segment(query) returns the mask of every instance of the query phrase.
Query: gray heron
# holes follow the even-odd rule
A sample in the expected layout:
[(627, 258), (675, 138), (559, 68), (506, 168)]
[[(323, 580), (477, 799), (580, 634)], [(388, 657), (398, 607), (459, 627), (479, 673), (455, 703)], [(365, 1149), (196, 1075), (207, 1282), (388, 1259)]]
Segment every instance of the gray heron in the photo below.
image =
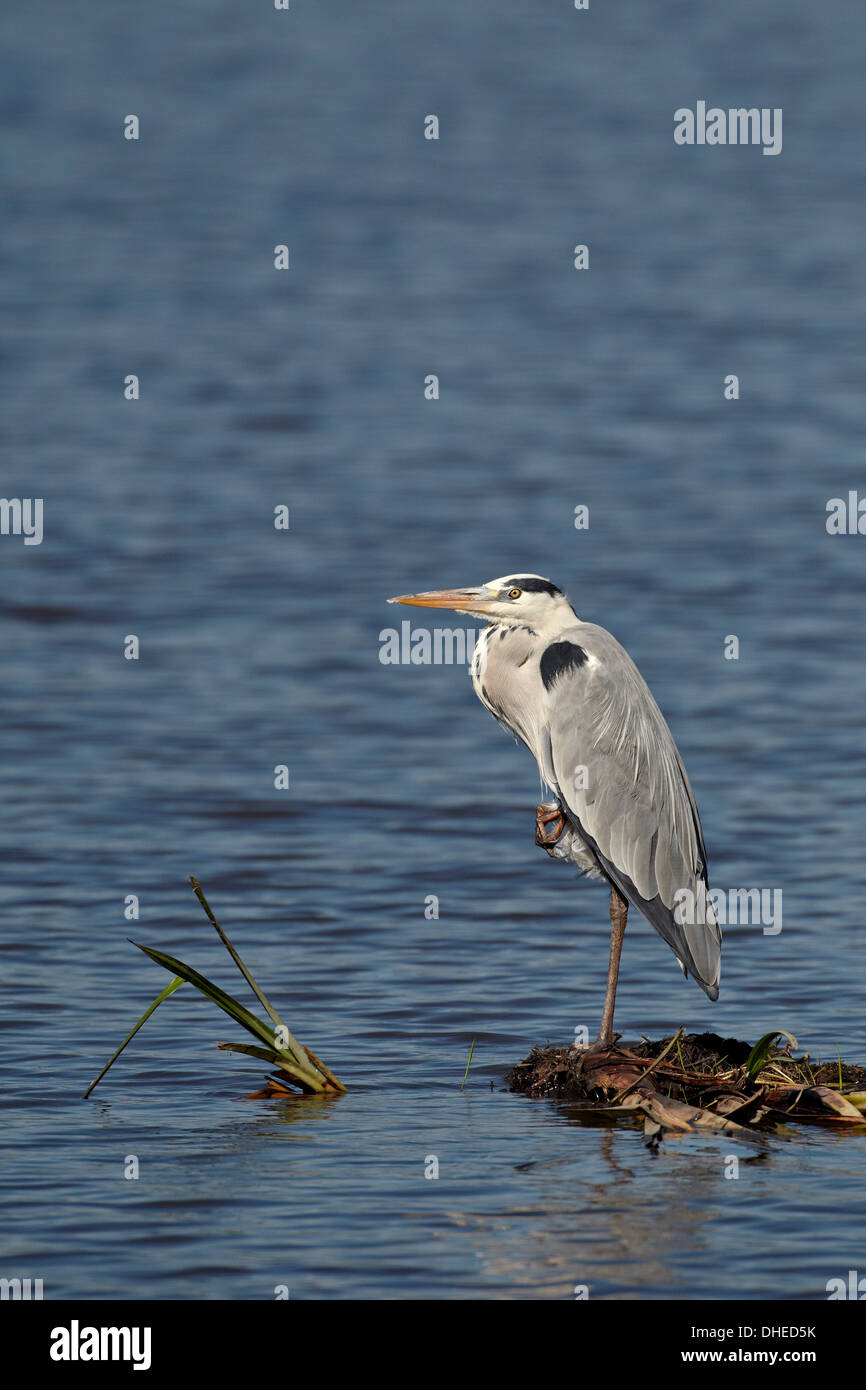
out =
[(579, 619), (562, 590), (534, 573), (504, 576), (479, 587), (432, 591), (395, 597), (388, 602), (463, 612), (485, 620), (470, 666), (474, 690), (489, 712), (529, 748), (555, 801), (536, 807), (536, 840), (549, 854), (609, 883), (611, 935), (609, 967), (600, 1031), (592, 1049), (612, 1047), (615, 994), (629, 904), (639, 910), (673, 950), (685, 975), (691, 975), (712, 1001), (719, 993), (721, 933), (709, 893), (707, 858), (696, 801), (681, 758), (659, 707), (631, 658), (608, 630)]

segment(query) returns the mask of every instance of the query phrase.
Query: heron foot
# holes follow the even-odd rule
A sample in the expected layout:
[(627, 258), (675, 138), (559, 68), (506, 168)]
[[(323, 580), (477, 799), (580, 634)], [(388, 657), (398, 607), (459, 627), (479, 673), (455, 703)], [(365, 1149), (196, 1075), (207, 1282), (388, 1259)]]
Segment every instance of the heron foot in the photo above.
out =
[(566, 827), (566, 818), (559, 806), (541, 803), (536, 807), (536, 828), (535, 841), (537, 845), (546, 849), (550, 849), (559, 841)]

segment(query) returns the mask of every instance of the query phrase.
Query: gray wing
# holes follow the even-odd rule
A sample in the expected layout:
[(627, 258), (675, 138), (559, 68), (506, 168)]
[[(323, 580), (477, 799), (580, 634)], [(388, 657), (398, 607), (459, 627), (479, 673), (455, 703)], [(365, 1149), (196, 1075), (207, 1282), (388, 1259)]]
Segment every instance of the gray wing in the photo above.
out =
[[(629, 902), (645, 915), (712, 1000), (718, 997), (721, 933), (708, 893), (707, 860), (695, 798), (672, 736), (652, 694), (628, 654), (605, 628), (581, 623), (558, 639), (585, 653), (569, 661), (564, 645), (555, 659), (542, 655), (541, 668), (547, 692), (549, 755), (559, 795), (578, 831), (595, 853), (603, 869)], [(683, 889), (690, 891), (697, 909), (692, 922), (680, 896), (675, 918), (675, 895)]]

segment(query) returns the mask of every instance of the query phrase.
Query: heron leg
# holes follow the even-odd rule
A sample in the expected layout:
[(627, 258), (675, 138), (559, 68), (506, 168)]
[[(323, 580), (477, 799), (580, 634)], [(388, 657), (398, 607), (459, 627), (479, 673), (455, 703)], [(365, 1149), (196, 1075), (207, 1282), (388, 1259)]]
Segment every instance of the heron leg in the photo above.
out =
[(608, 976), (600, 1031), (593, 1048), (608, 1048), (614, 1046), (615, 1038), (613, 1027), (614, 1007), (620, 960), (628, 910), (628, 902), (611, 883), (610, 908), (611, 934)]
[(562, 836), (566, 826), (566, 817), (559, 806), (541, 803), (536, 807), (536, 830), (535, 841), (537, 845), (546, 848), (554, 846)]

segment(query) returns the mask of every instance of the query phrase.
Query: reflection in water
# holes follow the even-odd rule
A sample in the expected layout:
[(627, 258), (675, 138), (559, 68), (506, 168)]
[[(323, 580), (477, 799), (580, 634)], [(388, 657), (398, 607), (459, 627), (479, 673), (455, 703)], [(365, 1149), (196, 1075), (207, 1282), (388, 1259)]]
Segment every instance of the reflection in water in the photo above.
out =
[[(663, 1157), (628, 1148), (634, 1162), (623, 1163), (619, 1126), (601, 1128), (591, 1156), (543, 1160), (517, 1166), (533, 1175), (519, 1209), (479, 1215), (466, 1212), (446, 1213), (457, 1232), (469, 1242), (481, 1273), (522, 1297), (553, 1298), (576, 1297), (671, 1297), (679, 1287), (681, 1265), (693, 1262), (710, 1274), (712, 1247), (710, 1226), (728, 1215), (728, 1197), (735, 1193), (722, 1176), (734, 1148), (741, 1163), (750, 1161), (741, 1141), (726, 1146), (717, 1139), (687, 1137), (664, 1142)], [(702, 1296), (713, 1296), (712, 1275)], [(769, 1144), (760, 1153), (770, 1157)]]

